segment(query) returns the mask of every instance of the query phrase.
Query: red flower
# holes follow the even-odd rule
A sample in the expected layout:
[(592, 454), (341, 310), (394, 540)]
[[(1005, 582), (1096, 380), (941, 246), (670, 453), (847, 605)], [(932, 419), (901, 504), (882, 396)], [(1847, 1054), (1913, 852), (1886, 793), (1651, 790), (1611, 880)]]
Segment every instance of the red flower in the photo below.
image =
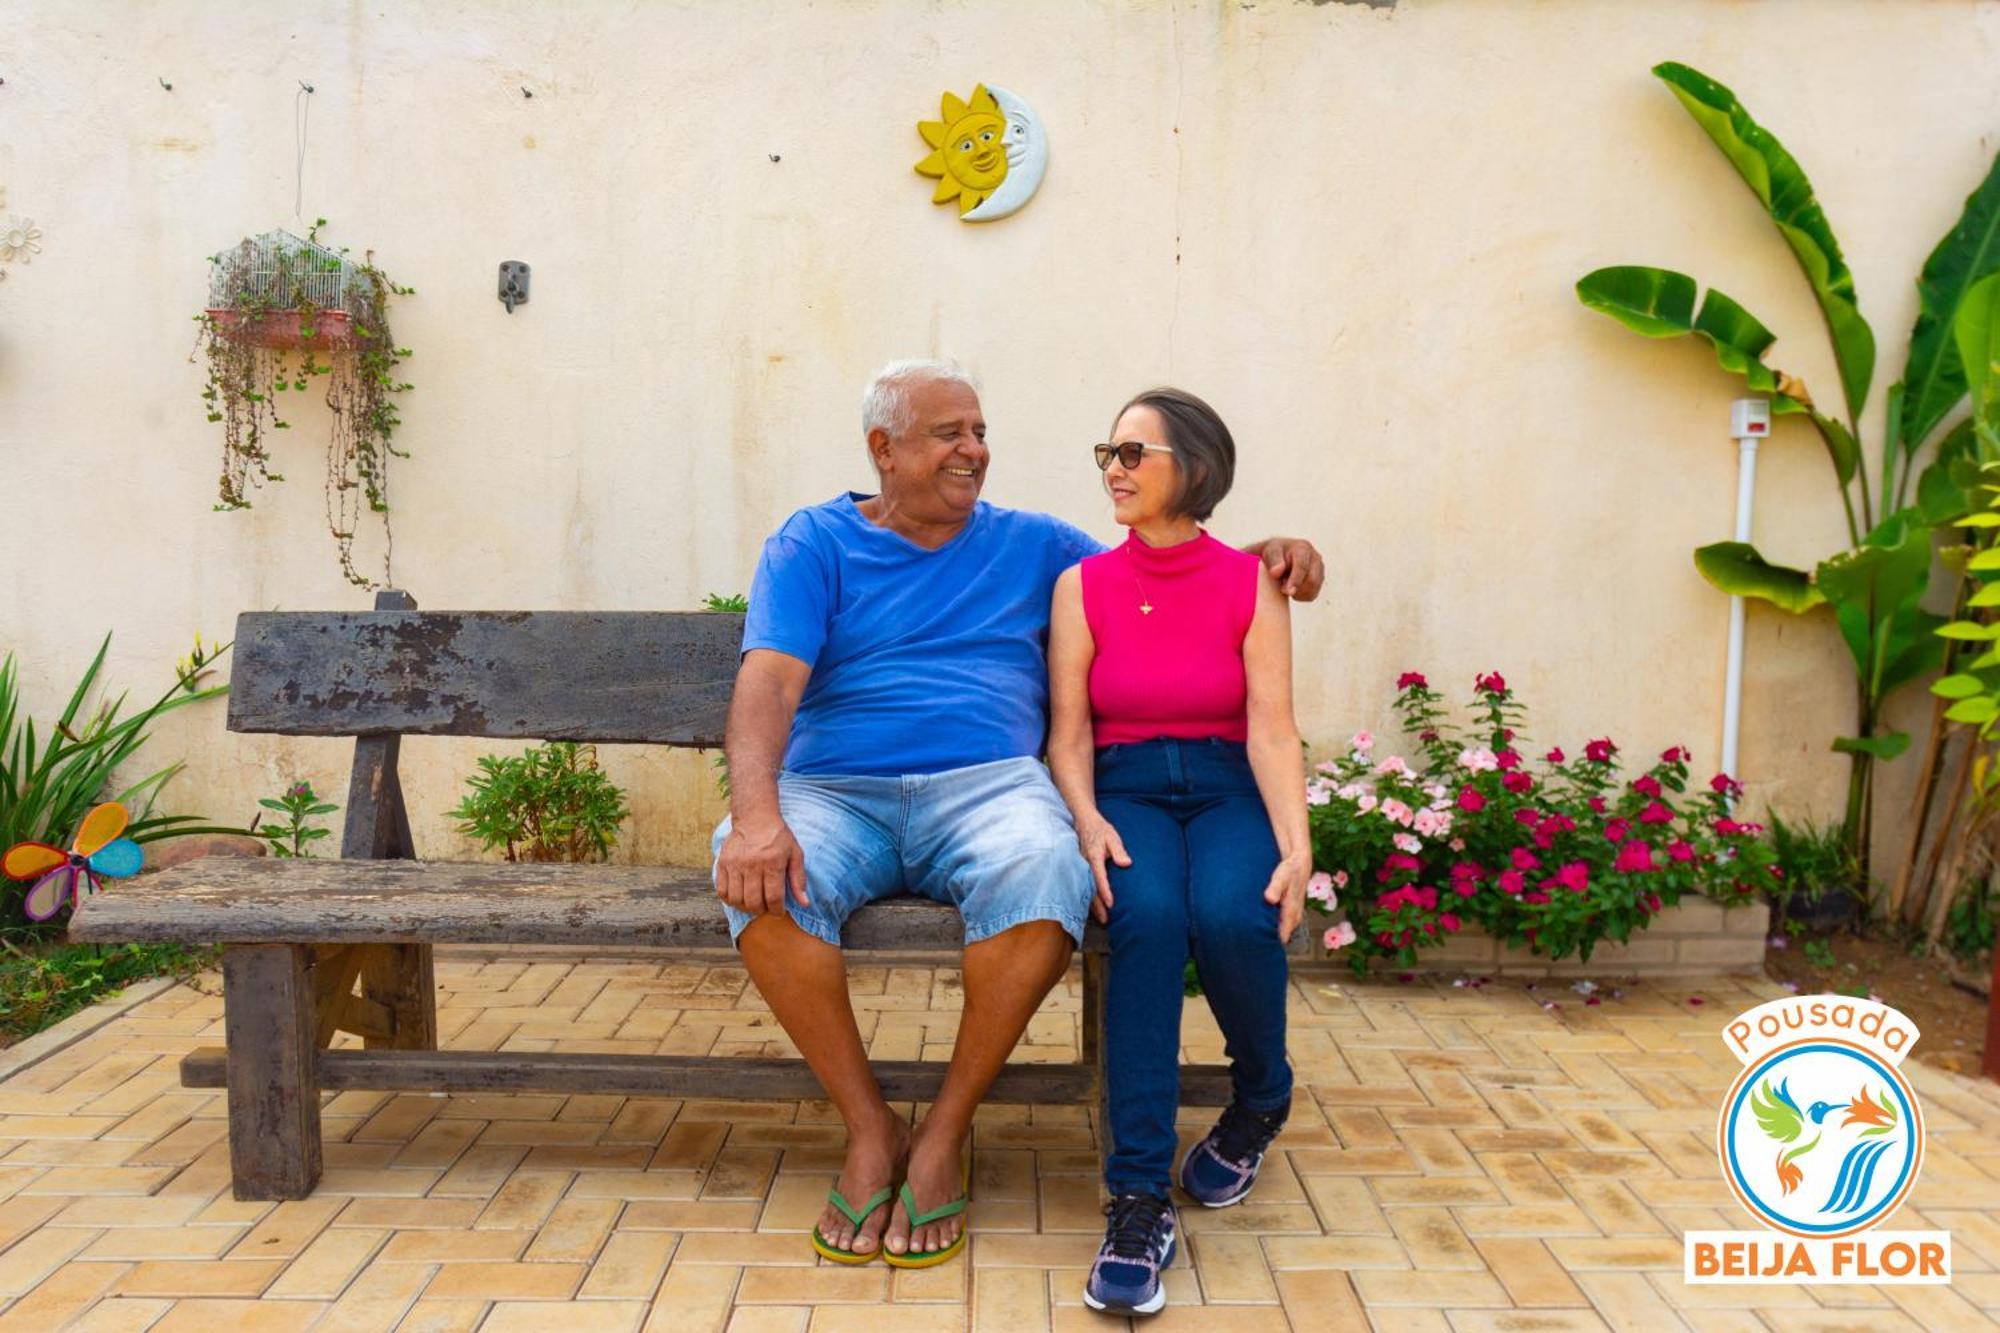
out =
[(1691, 752), (1684, 746), (1676, 745), (1663, 752), (1661, 756), (1662, 762), (1673, 764), (1681, 764), (1687, 762), (1691, 757)]
[(1587, 805), (1594, 813), (1601, 814), (1605, 813), (1607, 806), (1605, 800), (1600, 796), (1592, 796), (1587, 799)]
[(1540, 859), (1525, 848), (1515, 847), (1510, 851), (1510, 860), (1514, 869), (1526, 871), (1540, 867)]
[(1667, 849), (1669, 857), (1676, 862), (1685, 863), (1692, 862), (1697, 858), (1693, 846), (1686, 841), (1677, 839)]
[(1675, 812), (1660, 800), (1653, 800), (1638, 817), (1638, 821), (1643, 824), (1664, 824), (1673, 822)]
[(1514, 794), (1523, 794), (1533, 789), (1534, 783), (1532, 776), (1525, 772), (1519, 770), (1502, 774), (1502, 785), (1505, 790)]
[(1649, 797), (1658, 798), (1662, 793), (1662, 787), (1658, 780), (1650, 774), (1639, 777), (1631, 784), (1634, 790)]
[(1456, 933), (1461, 927), (1460, 919), (1453, 913), (1448, 912), (1440, 914), (1438, 918), (1438, 924), (1448, 933)]
[(1633, 873), (1650, 872), (1656, 869), (1651, 858), (1652, 848), (1646, 841), (1634, 840), (1623, 845), (1614, 865), (1614, 870), (1619, 873)]
[(1497, 671), (1476, 677), (1475, 689), (1491, 694), (1505, 693), (1507, 687), (1503, 677)]
[(1519, 753), (1510, 748), (1504, 748), (1496, 752), (1495, 757), (1497, 768), (1503, 772), (1519, 768), (1522, 762), (1522, 758)]
[(1608, 738), (1593, 739), (1586, 745), (1586, 759), (1592, 762), (1609, 764), (1618, 747)]
[(1420, 868), (1421, 862), (1415, 857), (1403, 852), (1393, 852), (1386, 857), (1384, 864), (1386, 868), (1392, 871), (1409, 871), (1414, 872)]
[(1604, 831), (1607, 839), (1614, 844), (1622, 843), (1630, 833), (1630, 823), (1625, 819), (1621, 817), (1611, 819), (1606, 823)]
[(1503, 742), (1511, 742), (1515, 736), (1515, 731), (1511, 728), (1501, 728), (1500, 736)]
[(1520, 823), (1526, 826), (1533, 826), (1538, 822), (1539, 816), (1536, 811), (1525, 807), (1516, 810), (1515, 815), (1516, 822)]
[(1727, 818), (1715, 820), (1714, 828), (1717, 834), (1725, 837), (1737, 835), (1744, 831), (1745, 826)]
[(1476, 881), (1484, 877), (1486, 872), (1483, 867), (1475, 863), (1461, 861), (1454, 864), (1450, 871), (1451, 878), (1455, 881)]
[(1644, 900), (1649, 913), (1657, 913), (1662, 910), (1662, 901), (1657, 893), (1649, 893)]
[(1565, 761), (1565, 753), (1558, 747), (1553, 747), (1544, 757), (1546, 762), (1559, 765)]
[(1483, 809), (1487, 803), (1486, 798), (1473, 787), (1467, 786), (1461, 790), (1457, 802), (1459, 808), (1469, 813), (1476, 813)]
[(1532, 890), (1522, 894), (1522, 901), (1535, 904), (1547, 904), (1550, 900), (1550, 895), (1540, 890)]
[(1581, 893), (1588, 889), (1588, 865), (1581, 861), (1573, 861), (1563, 865), (1557, 872), (1553, 880), (1573, 893)]
[(1498, 880), (1498, 885), (1504, 892), (1515, 895), (1519, 895), (1523, 893), (1526, 883), (1524, 874), (1519, 870), (1510, 869), (1501, 873)]
[(1434, 729), (1427, 728), (1420, 732), (1418, 738), (1420, 742), (1425, 743), (1435, 742), (1438, 738), (1438, 732)]
[(1743, 791), (1743, 784), (1725, 774), (1719, 773), (1710, 779), (1710, 788), (1717, 793), (1733, 797), (1740, 796)]
[(1476, 895), (1478, 888), (1477, 880), (1461, 879), (1454, 879), (1451, 885), (1452, 891), (1462, 898), (1469, 898)]
[(1399, 676), (1396, 685), (1397, 690), (1401, 691), (1413, 688), (1427, 688), (1427, 680), (1420, 672), (1406, 671)]

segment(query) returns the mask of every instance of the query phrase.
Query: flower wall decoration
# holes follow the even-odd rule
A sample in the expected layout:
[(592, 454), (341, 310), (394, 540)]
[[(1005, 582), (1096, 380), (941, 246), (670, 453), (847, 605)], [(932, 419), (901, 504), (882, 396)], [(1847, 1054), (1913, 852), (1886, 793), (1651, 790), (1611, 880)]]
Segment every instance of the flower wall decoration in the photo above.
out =
[(26, 262), (41, 249), (40, 241), (43, 233), (31, 219), (10, 217), (0, 232), (0, 263)]

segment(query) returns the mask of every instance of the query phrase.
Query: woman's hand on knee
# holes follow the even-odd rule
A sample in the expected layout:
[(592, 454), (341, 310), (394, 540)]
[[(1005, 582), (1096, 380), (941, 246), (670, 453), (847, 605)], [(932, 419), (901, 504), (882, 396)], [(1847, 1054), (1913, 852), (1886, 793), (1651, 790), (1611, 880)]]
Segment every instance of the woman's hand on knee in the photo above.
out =
[(1312, 869), (1311, 856), (1304, 853), (1282, 859), (1274, 871), (1264, 894), (1265, 901), (1279, 906), (1278, 932), (1280, 940), (1287, 943), (1303, 917), (1306, 884)]
[(1122, 868), (1131, 866), (1132, 862), (1116, 829), (1099, 814), (1079, 821), (1077, 827), (1079, 847), (1091, 867), (1095, 883), (1095, 894), (1092, 904), (1092, 914), (1101, 923), (1107, 922), (1113, 896), (1109, 883), (1107, 864), (1115, 864)]

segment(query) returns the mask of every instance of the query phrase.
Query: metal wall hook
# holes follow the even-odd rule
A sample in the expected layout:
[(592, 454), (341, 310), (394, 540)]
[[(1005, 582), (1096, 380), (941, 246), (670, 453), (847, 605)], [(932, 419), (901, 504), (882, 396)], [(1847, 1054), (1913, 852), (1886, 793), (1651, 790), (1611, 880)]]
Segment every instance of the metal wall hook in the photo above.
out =
[(530, 266), (523, 261), (503, 261), (499, 267), (499, 281), (498, 298), (511, 314), (517, 305), (526, 304), (529, 298)]

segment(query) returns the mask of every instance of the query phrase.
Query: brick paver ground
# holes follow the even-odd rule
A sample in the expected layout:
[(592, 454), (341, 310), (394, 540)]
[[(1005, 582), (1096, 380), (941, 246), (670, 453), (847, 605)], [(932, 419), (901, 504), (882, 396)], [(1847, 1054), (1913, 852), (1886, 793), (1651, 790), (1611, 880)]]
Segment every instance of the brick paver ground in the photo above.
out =
[[(448, 1097), (347, 1093), (328, 1100), (324, 1181), (312, 1199), (276, 1206), (229, 1198), (222, 1096), (178, 1087), (177, 1056), (220, 1039), (221, 1003), (211, 985), (172, 988), (0, 1084), (0, 1330), (632, 1330), (1082, 1330), (1114, 1327), (1079, 1301), (1100, 1225), (1094, 1130), (1080, 1106), (987, 1107), (977, 1126), (970, 1258), (922, 1273), (819, 1265), (804, 1236), (839, 1165), (841, 1136), (827, 1105), (515, 1095)], [(1941, 1287), (1684, 1287), (1679, 1278), (1683, 1229), (1747, 1226), (1718, 1173), (1711, 1143), (1718, 1098), (1736, 1068), (1715, 1034), (1727, 1015), (1780, 992), (1762, 982), (1642, 983), (1593, 1008), (1558, 983), (1460, 988), (1437, 982), (1355, 984), (1329, 971), (1294, 977), (1291, 1039), (1301, 1086), (1292, 1117), (1251, 1200), (1232, 1210), (1182, 1212), (1188, 1246), (1169, 1274), (1171, 1304), (1152, 1329), (1621, 1330), (1904, 1330), (1991, 1327), (2000, 1309), (2000, 1089), (1910, 1062), (1931, 1131), (1924, 1177), (1893, 1225), (1953, 1231), (1957, 1281)], [(441, 955), (441, 1028), (449, 1047), (587, 1051), (792, 1053), (737, 966)], [(855, 1002), (877, 1056), (943, 1058), (959, 1017), (956, 972), (917, 965), (855, 969)], [(1020, 1059), (1074, 1058), (1075, 978), (1035, 1020)], [(1189, 1058), (1220, 1059), (1220, 1035), (1197, 1000), (1183, 1024)]]

